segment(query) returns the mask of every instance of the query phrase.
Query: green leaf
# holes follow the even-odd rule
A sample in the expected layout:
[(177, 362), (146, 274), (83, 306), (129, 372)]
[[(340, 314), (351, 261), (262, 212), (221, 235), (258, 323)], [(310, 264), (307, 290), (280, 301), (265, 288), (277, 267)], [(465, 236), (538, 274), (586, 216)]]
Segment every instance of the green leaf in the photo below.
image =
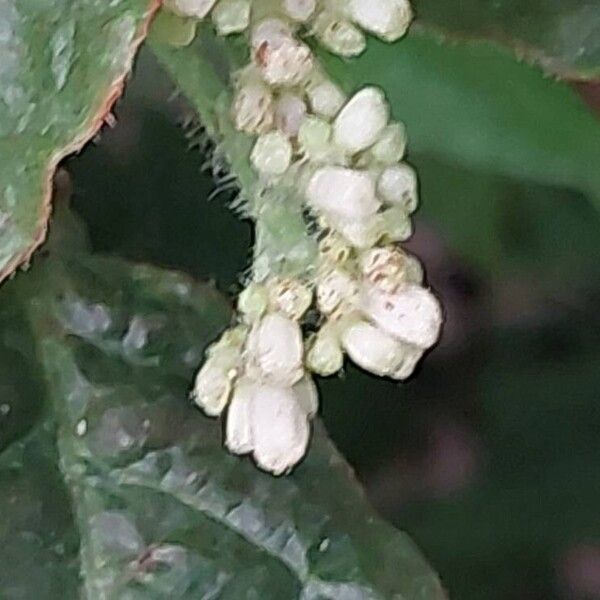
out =
[(381, 86), (387, 93), (395, 117), (408, 124), (409, 152), (434, 156), (451, 165), (513, 177), (521, 180), (566, 187), (584, 192), (600, 207), (600, 177), (597, 165), (600, 159), (600, 123), (568, 85), (547, 79), (535, 68), (515, 62), (508, 54), (488, 43), (443, 44), (430, 34), (413, 32), (397, 44), (385, 44), (372, 39), (366, 52), (356, 60), (344, 61), (323, 52), (321, 57), (330, 73), (349, 91), (369, 83)]
[[(73, 599), (78, 597), (78, 557), (79, 537), (74, 526), (69, 495), (60, 473), (52, 426), (41, 424), (23, 439), (15, 443), (0, 455), (0, 559), (2, 566), (0, 570), (0, 596), (8, 600), (39, 597), (49, 600)], [(10, 399), (10, 407), (18, 408), (19, 402), (14, 397)]]
[(589, 80), (600, 77), (600, 6), (597, 2), (586, 0), (463, 0), (457, 3), (444, 0), (414, 0), (418, 23), (427, 28), (432, 27), (450, 38), (488, 38), (512, 48), (517, 55), (539, 64), (546, 70), (563, 78)]
[(0, 72), (0, 281), (6, 278), (21, 264), (28, 261), (33, 251), (44, 240), (50, 211), (51, 181), (57, 164), (67, 155), (78, 150), (98, 131), (116, 99), (120, 94), (137, 48), (144, 37), (151, 17), (158, 4), (157, 0), (95, 0), (84, 2), (73, 0), (55, 0), (40, 2), (29, 0), (5, 0), (0, 7), (0, 54), (2, 61)]
[[(220, 425), (192, 407), (187, 399), (190, 382), (206, 345), (229, 320), (229, 310), (213, 287), (194, 283), (185, 276), (145, 266), (131, 266), (117, 259), (75, 258), (75, 253), (37, 267), (36, 278), (26, 277), (11, 283), (7, 289), (24, 300), (50, 398), (43, 420), (0, 456), (0, 478), (9, 483), (0, 492), (0, 547), (16, 539), (20, 555), (31, 551), (38, 561), (31, 585), (56, 577), (53, 590), (64, 580), (65, 597), (76, 597), (75, 554), (80, 542), (80, 578), (86, 598), (196, 598), (212, 594), (220, 598), (334, 598), (380, 599), (396, 597), (425, 600), (445, 598), (439, 581), (407, 536), (381, 521), (368, 506), (350, 470), (318, 424), (308, 457), (290, 477), (274, 478), (257, 470), (248, 459), (231, 456), (222, 447)], [(11, 598), (16, 588), (23, 598), (35, 593), (26, 578), (0, 577), (0, 595)], [(56, 467), (56, 458), (71, 496), (70, 505)], [(56, 422), (58, 451), (54, 448), (52, 421)]]

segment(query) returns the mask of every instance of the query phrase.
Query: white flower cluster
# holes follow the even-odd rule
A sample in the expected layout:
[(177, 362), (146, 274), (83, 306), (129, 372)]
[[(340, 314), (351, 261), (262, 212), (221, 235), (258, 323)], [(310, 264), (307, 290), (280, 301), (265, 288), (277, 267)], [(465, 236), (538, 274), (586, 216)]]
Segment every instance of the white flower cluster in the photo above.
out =
[[(310, 374), (331, 375), (342, 369), (345, 354), (366, 371), (400, 380), (409, 376), (426, 349), (436, 343), (443, 318), (436, 298), (422, 284), (423, 276), (419, 262), (396, 246), (412, 234), (410, 215), (417, 207), (417, 179), (414, 170), (403, 161), (407, 136), (403, 124), (390, 121), (390, 110), (382, 90), (367, 86), (349, 98), (327, 77), (310, 48), (298, 35), (299, 29), (315, 37), (330, 50), (342, 56), (356, 56), (365, 48), (364, 30), (391, 42), (405, 34), (413, 14), (407, 0), (167, 0), (167, 5), (180, 14), (200, 18), (210, 15), (218, 34), (247, 31), (251, 62), (237, 76), (231, 115), (236, 129), (256, 137), (250, 159), (264, 188), (278, 185), (299, 190), (306, 207), (316, 219), (320, 238), (319, 262), (305, 282), (287, 277), (250, 283), (239, 298), (240, 323), (209, 349), (207, 360), (198, 375), (192, 396), (207, 414), (217, 416), (227, 408), (226, 445), (234, 454), (252, 453), (258, 466), (278, 475), (291, 469), (304, 455), (309, 440), (310, 420), (317, 410), (317, 393)], [(302, 317), (312, 304), (320, 314), (319, 328), (304, 344), (300, 324)]]
[(210, 14), (213, 23), (218, 33), (224, 35), (242, 32), (248, 28), (255, 17), (263, 18), (268, 15), (279, 16), (297, 25), (303, 25), (334, 53), (344, 56), (355, 56), (364, 50), (367, 43), (362, 29), (388, 41), (395, 41), (405, 34), (412, 19), (412, 10), (408, 0), (197, 0), (165, 0), (165, 5), (180, 16), (202, 19)]
[(221, 415), (227, 406), (226, 444), (230, 451), (237, 454), (252, 453), (258, 466), (277, 475), (287, 472), (304, 456), (310, 437), (310, 420), (318, 410), (318, 398), (316, 388), (309, 373), (305, 370), (303, 338), (299, 322), (312, 302), (312, 292), (308, 286), (294, 279), (273, 278), (265, 284), (250, 284), (240, 296), (238, 305), (241, 321), (240, 325), (228, 331), (209, 349), (206, 361), (198, 373), (192, 394), (195, 401), (209, 416)]

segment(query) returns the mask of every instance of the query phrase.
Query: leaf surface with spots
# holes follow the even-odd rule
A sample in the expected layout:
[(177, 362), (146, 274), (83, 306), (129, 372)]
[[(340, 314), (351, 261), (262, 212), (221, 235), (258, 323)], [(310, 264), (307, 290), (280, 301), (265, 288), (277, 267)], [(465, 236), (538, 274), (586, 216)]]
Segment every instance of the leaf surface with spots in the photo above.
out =
[(116, 98), (120, 95), (125, 77), (130, 71), (135, 51), (144, 37), (151, 17), (158, 4), (157, 0), (85, 0), (52, 0), (41, 2), (30, 0), (4, 0), (0, 5), (0, 280), (7, 278), (20, 264), (27, 261), (37, 246), (44, 241), (49, 216), (52, 175), (61, 159), (82, 147), (99, 129)]

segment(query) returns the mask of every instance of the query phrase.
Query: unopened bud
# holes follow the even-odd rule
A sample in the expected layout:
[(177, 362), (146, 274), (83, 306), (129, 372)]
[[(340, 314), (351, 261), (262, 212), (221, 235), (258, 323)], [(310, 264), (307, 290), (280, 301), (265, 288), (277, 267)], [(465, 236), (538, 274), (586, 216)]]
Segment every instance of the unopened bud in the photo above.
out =
[(354, 21), (367, 30), (387, 41), (395, 41), (405, 34), (412, 19), (412, 10), (408, 0), (349, 0), (349, 12)]
[(405, 255), (397, 249), (392, 247), (380, 247), (370, 249), (362, 253), (359, 259), (359, 265), (364, 278), (373, 285), (387, 292), (392, 292), (396, 290), (400, 284), (404, 282), (404, 276), (406, 265)]
[(311, 371), (322, 376), (329, 376), (334, 374), (342, 368), (344, 359), (343, 354), (339, 340), (332, 328), (325, 325), (317, 333), (311, 341), (306, 360), (307, 368)]
[(278, 176), (283, 175), (290, 165), (292, 154), (292, 148), (290, 142), (284, 134), (278, 131), (272, 131), (258, 137), (251, 153), (251, 162), (260, 175), (267, 177)]
[(401, 163), (385, 168), (379, 177), (377, 184), (377, 189), (378, 193), (384, 202), (403, 207), (409, 214), (416, 209), (418, 201), (417, 190), (417, 178), (414, 169), (405, 163)]
[(246, 30), (249, 25), (250, 17), (251, 4), (249, 0), (220, 0), (211, 15), (212, 20), (219, 35), (228, 35)]
[(352, 57), (360, 55), (366, 49), (366, 38), (362, 31), (349, 21), (340, 18), (336, 16), (331, 16), (326, 13), (322, 13), (315, 23), (314, 29), (317, 37), (325, 47), (335, 54), (345, 57)]
[(274, 107), (272, 94), (267, 86), (261, 83), (257, 82), (242, 85), (237, 92), (234, 99), (232, 114), (236, 129), (251, 134), (256, 134), (265, 133), (272, 128), (274, 120)]
[(307, 92), (310, 105), (313, 112), (318, 115), (329, 118), (333, 118), (337, 114), (344, 104), (345, 97), (341, 90), (332, 82), (328, 80), (322, 80), (308, 86)]
[(217, 0), (165, 0), (165, 6), (180, 16), (189, 17), (200, 19), (204, 18), (210, 11), (215, 4)]
[(366, 87), (355, 94), (342, 109), (336, 118), (334, 124), (334, 141), (350, 153), (356, 153), (369, 147), (375, 143), (386, 125), (389, 117), (389, 109), (383, 93), (380, 89), (373, 87)]
[(251, 322), (255, 321), (263, 315), (268, 306), (268, 292), (265, 286), (259, 283), (251, 282), (240, 294), (238, 298), (237, 307), (238, 311), (244, 316), (246, 321)]
[(310, 158), (311, 161), (316, 162), (325, 161), (332, 151), (331, 140), (331, 125), (326, 121), (318, 117), (309, 116), (304, 119), (301, 125), (298, 134), (298, 142), (303, 153)]
[(312, 292), (307, 284), (295, 278), (275, 278), (267, 283), (270, 305), (272, 310), (280, 313), (293, 320), (299, 320), (308, 309), (312, 301)]

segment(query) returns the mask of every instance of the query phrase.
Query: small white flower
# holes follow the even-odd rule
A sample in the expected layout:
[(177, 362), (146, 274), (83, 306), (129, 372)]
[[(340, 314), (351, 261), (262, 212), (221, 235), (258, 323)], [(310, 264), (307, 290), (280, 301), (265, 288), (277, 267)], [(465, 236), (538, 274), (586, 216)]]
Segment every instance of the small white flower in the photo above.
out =
[(286, 14), (291, 18), (299, 22), (303, 22), (309, 19), (315, 11), (316, 5), (316, 0), (284, 0), (283, 3)]
[(251, 153), (251, 162), (260, 175), (267, 177), (278, 176), (283, 175), (290, 165), (292, 154), (292, 147), (287, 137), (282, 133), (278, 131), (273, 131), (268, 133), (260, 135), (257, 139)]
[(406, 259), (404, 254), (398, 249), (391, 247), (376, 247), (368, 250), (362, 253), (359, 258), (359, 265), (365, 279), (375, 286), (384, 291), (389, 292), (395, 291), (404, 280), (404, 275), (406, 267)]
[(439, 303), (433, 294), (428, 290), (413, 284), (405, 284), (392, 293), (388, 293), (372, 285), (364, 285), (361, 294), (361, 306), (365, 313), (384, 331), (398, 339), (419, 348), (425, 349), (433, 345), (439, 336), (442, 320), (442, 313)]
[(238, 90), (234, 98), (232, 114), (236, 129), (251, 134), (256, 134), (265, 133), (272, 128), (274, 120), (274, 108), (273, 97), (268, 87), (260, 82), (253, 82), (242, 85)]
[(287, 317), (294, 320), (300, 319), (308, 309), (312, 301), (312, 292), (307, 284), (295, 278), (274, 278), (268, 282), (267, 286), (268, 290), (270, 306), (273, 311), (281, 313)]
[(311, 178), (307, 187), (307, 198), (309, 203), (313, 208), (346, 220), (362, 219), (375, 213), (380, 208), (380, 203), (375, 194), (375, 187), (372, 176), (368, 172), (333, 166), (318, 168)]
[(358, 366), (376, 375), (391, 377), (397, 379), (404, 379), (412, 373), (423, 351), (400, 341), (380, 330), (377, 326), (364, 322), (357, 322), (348, 327), (343, 333), (342, 338), (343, 345), (349, 356)]
[(302, 333), (298, 323), (280, 314), (267, 314), (251, 331), (246, 346), (247, 372), (250, 377), (261, 382), (267, 382), (279, 385), (293, 385), (302, 377), (303, 371), (302, 365), (303, 353)]
[(360, 26), (387, 41), (395, 41), (405, 34), (412, 19), (412, 10), (408, 0), (349, 0), (349, 12), (351, 16)]
[(197, 374), (191, 396), (195, 403), (209, 416), (217, 416), (221, 414), (229, 399), (233, 382), (237, 376), (240, 369), (242, 348), (247, 336), (247, 329), (241, 326), (226, 331), (221, 338), (208, 349), (205, 362)]
[(310, 84), (307, 89), (308, 98), (312, 110), (315, 114), (329, 118), (333, 118), (337, 114), (344, 104), (346, 99), (343, 93), (334, 83), (329, 80), (325, 79)]
[(314, 32), (323, 45), (333, 53), (345, 57), (352, 57), (360, 55), (366, 49), (366, 38), (362, 31), (349, 21), (342, 18), (336, 15), (330, 15), (326, 13), (321, 13), (314, 24)]
[(227, 35), (244, 31), (249, 25), (251, 4), (249, 0), (220, 0), (211, 15), (212, 20), (219, 35)]
[(322, 376), (330, 376), (337, 372), (342, 368), (344, 358), (340, 342), (336, 333), (331, 325), (325, 324), (317, 333), (311, 341), (306, 360), (307, 368), (311, 371)]
[(401, 163), (385, 168), (379, 177), (377, 184), (377, 190), (381, 198), (387, 203), (404, 207), (409, 214), (416, 209), (418, 201), (417, 188), (417, 177), (413, 168), (404, 163)]
[(304, 101), (298, 96), (294, 94), (284, 94), (278, 99), (275, 109), (275, 122), (278, 129), (287, 136), (292, 138), (297, 136), (307, 112), (307, 107)]
[(329, 230), (319, 243), (319, 253), (327, 263), (341, 265), (347, 261), (350, 257), (353, 249), (337, 231)]
[(334, 121), (334, 141), (351, 153), (356, 153), (369, 147), (375, 143), (388, 122), (389, 114), (389, 109), (383, 93), (380, 89), (373, 87), (366, 87), (355, 94), (342, 109)]
[(316, 300), (317, 306), (320, 312), (325, 315), (331, 315), (335, 312), (342, 306), (351, 307), (356, 301), (358, 297), (359, 285), (349, 273), (341, 269), (332, 269), (323, 274), (317, 281), (316, 296)]
[(200, 19), (204, 18), (210, 11), (215, 4), (217, 0), (165, 0), (165, 6), (177, 14), (184, 17), (190, 17)]
[(299, 83), (308, 76), (313, 67), (313, 57), (310, 48), (305, 44), (294, 37), (287, 26), (278, 19), (268, 19), (260, 23), (254, 30), (251, 39), (254, 60), (264, 80), (271, 85), (282, 85), (291, 86)]
[(291, 29), (284, 21), (274, 18), (269, 18), (263, 20), (253, 28), (251, 38), (251, 46), (254, 52), (255, 52), (266, 43), (269, 44), (278, 44), (287, 40), (293, 36)]
[(303, 153), (313, 162), (325, 162), (332, 153), (331, 138), (332, 127), (328, 122), (318, 117), (312, 116), (307, 116), (301, 124), (298, 134), (298, 142)]

